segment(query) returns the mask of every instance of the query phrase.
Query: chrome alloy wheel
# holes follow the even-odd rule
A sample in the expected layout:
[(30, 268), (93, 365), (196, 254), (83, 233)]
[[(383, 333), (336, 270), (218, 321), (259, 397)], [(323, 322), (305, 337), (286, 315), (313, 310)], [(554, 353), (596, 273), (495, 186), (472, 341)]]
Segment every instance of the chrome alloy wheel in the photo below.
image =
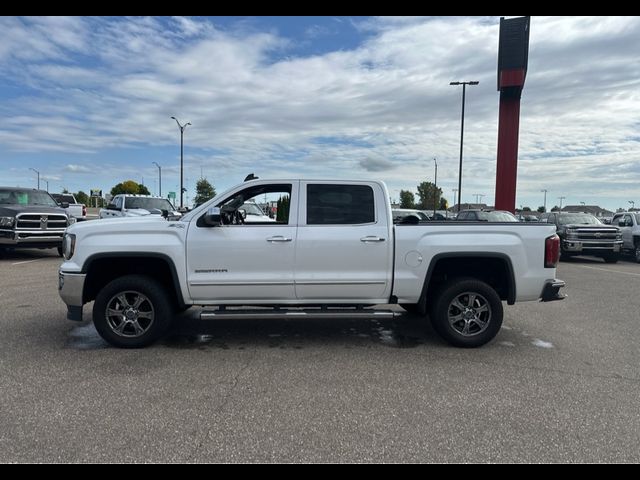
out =
[(458, 333), (466, 337), (478, 335), (486, 330), (491, 320), (491, 308), (487, 299), (483, 296), (475, 292), (463, 292), (455, 297), (449, 304), (447, 313), (450, 326)]
[(153, 324), (154, 320), (154, 308), (152, 303), (146, 296), (139, 292), (135, 291), (125, 291), (116, 294), (108, 301), (105, 313), (105, 317), (109, 327), (115, 334), (123, 337), (132, 338), (139, 337), (145, 334)]

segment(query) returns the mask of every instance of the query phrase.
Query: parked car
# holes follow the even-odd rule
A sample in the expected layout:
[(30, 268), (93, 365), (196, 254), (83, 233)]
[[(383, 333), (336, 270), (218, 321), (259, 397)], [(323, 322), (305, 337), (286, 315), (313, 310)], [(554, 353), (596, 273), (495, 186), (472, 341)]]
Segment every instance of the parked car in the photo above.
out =
[(87, 216), (87, 209), (85, 205), (77, 202), (74, 195), (69, 193), (54, 193), (50, 194), (59, 205), (68, 204), (67, 208), (64, 208), (68, 216), (74, 217), (78, 221), (82, 221), (86, 220)]
[(394, 223), (398, 223), (402, 222), (405, 218), (409, 216), (413, 216), (418, 217), (419, 222), (431, 220), (431, 219), (427, 214), (422, 211), (415, 209), (392, 209), (392, 215)]
[(64, 232), (70, 224), (75, 223), (75, 219), (69, 217), (63, 208), (66, 204), (59, 205), (46, 191), (33, 189), (14, 187), (0, 187), (0, 251), (6, 248), (57, 248), (60, 255), (62, 254), (62, 243)]
[[(490, 341), (501, 330), (504, 302), (561, 300), (562, 281), (555, 279), (559, 240), (551, 224), (524, 225), (519, 223), (467, 224), (448, 222), (424, 222), (419, 225), (393, 224), (388, 191), (383, 181), (325, 181), (293, 180), (254, 180), (235, 186), (177, 220), (149, 221), (142, 218), (119, 222), (85, 222), (71, 226), (64, 239), (64, 261), (59, 270), (59, 294), (68, 307), (68, 319), (81, 321), (83, 305), (94, 301), (92, 319), (99, 334), (114, 346), (132, 348), (146, 346), (161, 338), (175, 319), (174, 313), (195, 305), (204, 305), (200, 319), (292, 318), (321, 318), (331, 322), (337, 318), (394, 318), (396, 311), (368, 306), (395, 303), (419, 312), (449, 344), (464, 347), (478, 347)], [(276, 222), (237, 223), (237, 212), (247, 199), (264, 196), (286, 199)]]
[(119, 194), (114, 196), (109, 204), (104, 208), (99, 211), (99, 218), (139, 217), (144, 216), (153, 216), (160, 217), (166, 215), (173, 217), (179, 217), (182, 215), (167, 199), (145, 195), (123, 194)]
[(640, 263), (640, 212), (620, 212), (622, 213), (617, 213), (612, 217), (611, 224), (620, 228), (623, 242), (623, 250), (634, 255), (637, 263)]
[(245, 224), (246, 223), (271, 222), (275, 222), (275, 219), (265, 215), (261, 208), (253, 201), (245, 201), (239, 209), (244, 219)]
[(557, 233), (561, 240), (561, 258), (566, 259), (574, 255), (589, 255), (601, 257), (608, 263), (615, 263), (619, 260), (622, 248), (622, 234), (619, 228), (602, 224), (596, 217), (587, 213), (551, 212), (542, 214), (540, 222), (556, 224)]
[(472, 221), (495, 222), (517, 222), (518, 220), (514, 215), (507, 211), (493, 210), (467, 209), (469, 210), (463, 210), (459, 212), (456, 218), (457, 221)]

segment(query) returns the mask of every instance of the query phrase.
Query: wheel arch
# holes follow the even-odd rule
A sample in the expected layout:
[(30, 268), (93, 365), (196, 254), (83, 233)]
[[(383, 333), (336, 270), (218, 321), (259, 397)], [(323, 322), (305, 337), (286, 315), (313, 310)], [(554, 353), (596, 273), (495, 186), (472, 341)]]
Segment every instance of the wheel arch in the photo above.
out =
[(95, 299), (98, 292), (107, 284), (116, 278), (126, 275), (135, 274), (151, 276), (160, 282), (172, 296), (173, 303), (180, 308), (184, 309), (185, 305), (176, 268), (170, 257), (164, 254), (153, 252), (115, 252), (111, 253), (101, 253), (92, 255), (85, 261), (82, 272), (86, 274), (85, 284), (83, 294), (83, 304)]
[(514, 304), (516, 299), (516, 286), (514, 269), (510, 258), (506, 254), (495, 252), (450, 252), (437, 254), (433, 257), (427, 271), (419, 303), (420, 308), (426, 312), (427, 306), (434, 293), (445, 283), (452, 278), (461, 277), (469, 277), (478, 279), (486, 283), (496, 290), (501, 300), (505, 300), (510, 305)]

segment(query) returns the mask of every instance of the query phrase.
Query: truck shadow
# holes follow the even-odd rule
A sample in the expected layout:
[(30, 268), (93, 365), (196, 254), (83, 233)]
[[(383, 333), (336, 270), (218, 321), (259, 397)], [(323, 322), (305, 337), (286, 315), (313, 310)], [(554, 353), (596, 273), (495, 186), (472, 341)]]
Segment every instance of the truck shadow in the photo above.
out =
[(241, 349), (260, 347), (287, 349), (299, 349), (330, 344), (348, 347), (371, 347), (379, 344), (393, 348), (413, 348), (425, 344), (443, 344), (425, 320), (411, 315), (404, 315), (391, 319), (296, 319), (292, 320), (260, 319), (202, 320), (190, 317), (181, 318), (161, 343), (168, 347), (177, 348), (204, 348)]

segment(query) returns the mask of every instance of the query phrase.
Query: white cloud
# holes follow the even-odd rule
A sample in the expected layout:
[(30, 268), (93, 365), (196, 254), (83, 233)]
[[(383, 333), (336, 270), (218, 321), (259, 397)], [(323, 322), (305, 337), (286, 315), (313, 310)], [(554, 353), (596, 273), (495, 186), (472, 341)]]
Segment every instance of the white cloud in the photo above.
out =
[[(438, 157), (440, 182), (446, 191), (457, 184), (461, 91), (448, 85), (451, 80), (479, 80), (481, 85), (467, 89), (463, 192), (494, 195), (498, 97), (495, 86), (499, 18), (375, 18), (355, 23), (368, 34), (358, 48), (308, 56), (288, 56), (292, 40), (270, 32), (219, 30), (208, 21), (179, 17), (169, 19), (139, 18), (116, 21), (101, 19), (1, 19), (0, 24), (10, 35), (0, 48), (0, 69), (23, 80), (32, 90), (3, 102), (0, 111), (7, 120), (0, 134), (0, 144), (12, 151), (95, 153), (119, 147), (136, 148), (174, 146), (178, 136), (171, 115), (194, 124), (184, 133), (191, 154), (185, 166), (197, 170), (202, 165), (236, 178), (257, 164), (277, 174), (280, 169), (291, 175), (385, 176), (394, 188), (412, 188), (422, 179), (432, 179), (432, 157)], [(640, 178), (637, 168), (620, 178), (619, 170), (635, 163), (640, 153), (637, 114), (640, 104), (640, 64), (636, 61), (640, 32), (639, 17), (583, 18), (532, 17), (530, 66), (522, 99), (518, 195), (535, 200), (541, 187), (551, 189), (559, 195), (610, 195), (612, 186), (629, 195)], [(307, 35), (322, 37), (328, 27), (308, 28)], [(92, 59), (89, 65), (77, 56), (78, 51)]]

